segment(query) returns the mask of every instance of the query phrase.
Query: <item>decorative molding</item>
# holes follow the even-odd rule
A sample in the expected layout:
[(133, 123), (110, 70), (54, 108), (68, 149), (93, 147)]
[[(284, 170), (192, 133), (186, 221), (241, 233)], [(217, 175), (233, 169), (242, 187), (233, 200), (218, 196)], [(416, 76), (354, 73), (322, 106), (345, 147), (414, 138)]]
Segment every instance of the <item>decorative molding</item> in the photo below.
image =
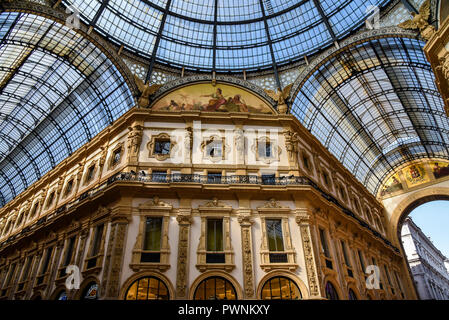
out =
[[(170, 158), (173, 152), (176, 151), (176, 140), (172, 139), (170, 135), (166, 133), (160, 133), (157, 135), (152, 135), (150, 140), (147, 144), (147, 148), (149, 153), (148, 156), (150, 158), (154, 158), (160, 161), (166, 160)], [(157, 140), (161, 140), (170, 141), (170, 152), (167, 154), (156, 154), (154, 151), (155, 145)]]
[(189, 235), (190, 231), (190, 226), (192, 219), (190, 214), (191, 212), (188, 213), (178, 214), (177, 219), (179, 226), (178, 254), (177, 268), (176, 279), (176, 294), (177, 298), (187, 298), (187, 288), (188, 266)]

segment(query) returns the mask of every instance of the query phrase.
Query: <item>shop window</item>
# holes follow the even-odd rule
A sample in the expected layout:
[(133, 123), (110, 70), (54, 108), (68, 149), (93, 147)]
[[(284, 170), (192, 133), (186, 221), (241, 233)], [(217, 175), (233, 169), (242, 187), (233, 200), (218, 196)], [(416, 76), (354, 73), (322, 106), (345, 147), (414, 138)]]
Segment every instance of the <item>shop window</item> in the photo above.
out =
[(137, 280), (131, 284), (127, 291), (125, 296), (125, 300), (169, 300), (170, 298), (168, 289), (164, 282), (155, 277), (144, 277)]
[(194, 294), (194, 300), (236, 300), (237, 298), (236, 292), (234, 287), (231, 282), (221, 277), (209, 277), (201, 282), (197, 287)]
[(264, 300), (298, 300), (302, 298), (301, 293), (298, 287), (295, 282), (290, 279), (286, 277), (274, 277), (267, 281), (264, 285), (262, 289), (262, 294), (261, 298)]

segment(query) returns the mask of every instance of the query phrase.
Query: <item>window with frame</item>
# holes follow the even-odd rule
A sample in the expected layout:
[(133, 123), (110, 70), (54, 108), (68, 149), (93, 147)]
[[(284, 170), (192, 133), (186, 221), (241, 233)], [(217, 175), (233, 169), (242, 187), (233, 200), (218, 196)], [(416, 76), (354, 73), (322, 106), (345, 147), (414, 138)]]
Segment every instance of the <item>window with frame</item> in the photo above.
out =
[(258, 154), (260, 158), (271, 158), (273, 154), (272, 149), (272, 143), (263, 139), (265, 140), (258, 141)]
[(167, 171), (163, 171), (153, 170), (152, 173), (152, 181), (157, 182), (167, 182)]
[(98, 258), (101, 249), (103, 234), (104, 228), (104, 224), (101, 224), (97, 226), (96, 225), (95, 230), (91, 249), (90, 256), (87, 261), (87, 269), (89, 269), (93, 268), (97, 266)]
[(261, 174), (262, 184), (267, 185), (274, 185), (276, 179), (275, 174)]
[(36, 214), (38, 210), (39, 206), (39, 202), (37, 201), (33, 206), (31, 210), (30, 217), (31, 218), (33, 218)]
[(339, 185), (339, 191), (340, 195), (343, 200), (346, 200), (346, 193), (343, 186), (341, 185)]
[(195, 290), (194, 296), (194, 300), (236, 300), (237, 298), (236, 291), (232, 283), (224, 278), (220, 277), (210, 277), (200, 282), (200, 283)]
[(133, 282), (128, 289), (125, 295), (125, 300), (170, 300), (169, 290), (163, 281), (155, 277), (150, 277), (141, 278)]
[(71, 263), (74, 251), (75, 250), (76, 236), (71, 236), (67, 241), (65, 253), (62, 262), (59, 273), (59, 277), (64, 277), (66, 274), (66, 267)]
[(395, 295), (395, 291), (391, 280), (387, 265), (384, 264), (384, 269), (387, 280), (392, 294)]
[(349, 250), (344, 240), (341, 240), (341, 245), (344, 261), (346, 266), (347, 274), (349, 277), (353, 277), (353, 274), (352, 267), (349, 254)]
[(223, 144), (221, 140), (208, 140), (206, 144), (206, 152), (207, 156), (214, 158), (221, 158), (223, 155)]
[(170, 153), (171, 147), (171, 143), (170, 139), (162, 138), (156, 138), (154, 142), (154, 147), (153, 154), (158, 155), (169, 155)]
[(267, 232), (268, 248), (270, 252), (269, 257), (270, 263), (287, 263), (287, 254), (283, 253), (284, 249), (284, 243), (282, 231), (282, 219), (266, 219), (266, 228)]
[(303, 153), (302, 155), (302, 159), (304, 166), (307, 170), (310, 170), (311, 169), (309, 156), (307, 156), (307, 155)]
[(74, 181), (73, 177), (72, 179), (70, 179), (67, 183), (65, 191), (65, 196), (69, 195), (71, 192), (73, 188)]
[(207, 240), (206, 245), (206, 263), (225, 263), (225, 256), (223, 246), (223, 219), (207, 219), (207, 225), (206, 236)]
[(329, 300), (339, 300), (339, 297), (336, 289), (332, 283), (328, 281), (325, 286), (326, 298)]
[(11, 265), (9, 270), (5, 281), (3, 286), (3, 290), (2, 291), (1, 296), (5, 296), (8, 294), (8, 290), (11, 284), (11, 282), (16, 271), (16, 263), (11, 264)]
[(321, 251), (324, 256), (325, 260), (326, 267), (330, 269), (333, 269), (333, 264), (329, 248), (327, 236), (325, 230), (321, 228), (319, 228), (319, 232), (321, 245)]
[(302, 298), (301, 293), (298, 287), (295, 282), (286, 277), (280, 276), (279, 277), (275, 277), (268, 280), (264, 285), (262, 289), (262, 297), (261, 295), (262, 300), (298, 300)]
[(88, 167), (87, 172), (85, 182), (86, 183), (90, 182), (94, 177), (95, 168), (95, 164), (92, 165)]
[(363, 276), (364, 274), (365, 281), (366, 279), (366, 268), (362, 252), (359, 250), (357, 250), (358, 255), (360, 264), (362, 271)]
[[(382, 291), (383, 289), (383, 283), (382, 279), (381, 272), (378, 273), (380, 273), (379, 276), (379, 286)], [(375, 258), (373, 256), (372, 258), (372, 263), (374, 266), (378, 266)], [(380, 270), (380, 268), (378, 269)]]
[(394, 271), (394, 273), (398, 287), (401, 294), (401, 296), (404, 300), (405, 297), (402, 285), (401, 280), (397, 272), (398, 271)]
[(326, 186), (330, 186), (329, 176), (327, 172), (323, 171), (322, 175), (324, 182)]
[(140, 262), (154, 262), (160, 262), (162, 234), (162, 217), (147, 217), (145, 222), (145, 226), (142, 249), (141, 258)]
[(20, 291), (24, 289), (25, 284), (28, 280), (29, 274), (31, 267), (32, 262), (34, 257), (30, 256), (28, 257), (27, 257), (19, 282), (17, 291)]
[(41, 266), (41, 269), (37, 278), (36, 284), (38, 285), (44, 283), (45, 278), (48, 271), (51, 258), (52, 257), (53, 247), (48, 247), (46, 250), (46, 251), (43, 262)]
[(52, 205), (55, 195), (55, 191), (52, 191), (49, 196), (46, 204), (46, 209), (47, 209)]
[(213, 184), (217, 184), (221, 183), (222, 177), (222, 173), (220, 172), (208, 172), (207, 175), (207, 183)]
[(117, 148), (113, 151), (112, 156), (111, 163), (111, 167), (113, 167), (117, 165), (120, 161), (121, 160), (122, 148), (120, 147), (118, 148)]

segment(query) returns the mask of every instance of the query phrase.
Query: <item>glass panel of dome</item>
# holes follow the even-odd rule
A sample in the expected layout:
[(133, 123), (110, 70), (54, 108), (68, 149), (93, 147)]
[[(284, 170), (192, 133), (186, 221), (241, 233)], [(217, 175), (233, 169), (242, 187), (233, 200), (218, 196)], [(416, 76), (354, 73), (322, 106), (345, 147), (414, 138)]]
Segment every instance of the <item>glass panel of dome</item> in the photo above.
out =
[(273, 14), (274, 14), (287, 9), (297, 4), (299, 0), (262, 0), (264, 7), (267, 16)]
[(258, 68), (262, 66), (268, 66), (268, 67), (272, 65), (272, 61), (269, 48), (268, 46), (263, 46), (259, 47), (243, 49), (223, 50), (217, 50), (217, 69), (229, 70), (236, 69), (244, 69), (249, 70)]
[(166, 40), (162, 37), (158, 50), (158, 56), (162, 59), (167, 63), (173, 64), (179, 66), (184, 66), (187, 68), (192, 68), (197, 67), (201, 69), (210, 69), (212, 66), (212, 50), (203, 48), (193, 47), (189, 45), (184, 45)]
[[(114, 38), (119, 40), (130, 47), (145, 55), (151, 55), (155, 40), (155, 36), (159, 29), (162, 17), (162, 12), (156, 10), (150, 7), (145, 9), (147, 13), (141, 11), (134, 8), (132, 10), (123, 8), (122, 9), (118, 3), (115, 7), (111, 2), (106, 9), (102, 13), (97, 23), (98, 27), (104, 30), (108, 30), (108, 34)], [(128, 2), (120, 2), (124, 4)]]
[(65, 0), (67, 1), (63, 1), (68, 5), (72, 6), (80, 12), (80, 16), (89, 22), (90, 21), (94, 18), (96, 12), (97, 12), (101, 5), (101, 1), (95, 0), (83, 1), (85, 0)]
[(268, 42), (267, 37), (264, 25), (264, 23), (260, 21), (256, 22), (243, 24), (217, 25), (217, 47), (221, 49), (225, 49), (229, 47), (248, 46), (252, 46), (258, 44), (264, 45)]
[(212, 49), (213, 41), (213, 25), (211, 24), (198, 23), (172, 16), (167, 16), (167, 17), (162, 35), (164, 39), (172, 40), (173, 39), (182, 43), (183, 42), (188, 45), (197, 45), (208, 46)]
[(237, 21), (242, 21), (261, 18), (262, 14), (260, 4), (260, 0), (248, 0), (244, 1), (238, 0), (218, 0), (217, 20), (220, 22)]
[(172, 0), (170, 6), (169, 11), (177, 14), (189, 17), (195, 19), (210, 21), (214, 21), (215, 0), (190, 1), (182, 0)]

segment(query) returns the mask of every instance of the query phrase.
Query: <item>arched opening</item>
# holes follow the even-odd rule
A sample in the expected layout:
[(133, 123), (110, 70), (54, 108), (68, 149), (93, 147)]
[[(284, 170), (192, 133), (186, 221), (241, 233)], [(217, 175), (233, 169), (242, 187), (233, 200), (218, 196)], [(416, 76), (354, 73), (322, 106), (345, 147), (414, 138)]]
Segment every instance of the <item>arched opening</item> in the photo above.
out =
[(436, 200), (423, 203), (419, 200), (419, 205), (415, 205), (413, 209), (405, 212), (401, 220), (400, 233), (402, 245), (415, 288), (420, 299), (425, 300), (445, 300), (449, 299), (449, 261), (447, 257), (449, 256), (449, 243), (447, 240), (447, 230), (449, 226), (449, 215), (445, 214), (449, 211), (449, 201), (445, 200)]
[(354, 291), (351, 289), (349, 289), (348, 294), (349, 301), (350, 300), (358, 300), (358, 298)]
[(329, 281), (328, 281), (325, 286), (325, 288), (326, 298), (329, 300), (339, 300), (339, 297), (336, 289), (333, 284)]
[(282, 276), (278, 276), (270, 279), (266, 281), (262, 289), (261, 299), (266, 300), (298, 300), (302, 298), (301, 292), (295, 282), (289, 278)]
[(194, 294), (194, 300), (236, 300), (237, 298), (236, 291), (234, 287), (231, 282), (224, 278), (216, 276), (211, 277), (207, 278), (200, 282), (197, 287)]
[(88, 283), (86, 287), (85, 287), (81, 296), (81, 300), (97, 300), (98, 298), (98, 285), (96, 282), (92, 281), (93, 282)]
[(125, 300), (169, 300), (170, 296), (169, 291), (165, 283), (161, 280), (155, 277), (151, 276), (145, 276), (147, 277), (142, 277), (132, 283), (129, 287), (125, 295)]

